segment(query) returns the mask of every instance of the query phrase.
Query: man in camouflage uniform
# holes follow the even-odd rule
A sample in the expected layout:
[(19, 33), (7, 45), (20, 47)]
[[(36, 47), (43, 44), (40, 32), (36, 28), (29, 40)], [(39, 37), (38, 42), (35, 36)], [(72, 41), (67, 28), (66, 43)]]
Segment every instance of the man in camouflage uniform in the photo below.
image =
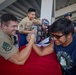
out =
[(13, 63), (19, 65), (23, 65), (25, 63), (29, 56), (31, 52), (32, 45), (34, 41), (34, 39), (32, 39), (36, 36), (32, 35), (31, 34), (31, 38), (30, 41), (27, 46), (27, 47), (20, 51), (18, 50), (19, 49), (14, 46), (14, 41), (13, 37), (15, 34), (18, 27), (17, 19), (14, 15), (10, 14), (5, 14), (1, 16), (1, 22), (0, 35), (0, 57), (2, 57), (6, 59), (7, 60), (8, 60)]
[[(35, 25), (41, 24), (41, 20), (35, 19), (35, 15), (36, 13), (35, 9), (31, 8), (29, 8), (28, 11), (27, 17), (26, 17), (23, 19), (22, 20), (19, 24), (19, 31), (21, 34), (19, 35), (23, 37), (20, 37), (20, 46), (27, 44), (26, 37), (28, 33), (36, 33), (37, 30), (36, 29), (32, 29), (32, 26)], [(25, 44), (25, 42), (26, 42), (26, 43)]]

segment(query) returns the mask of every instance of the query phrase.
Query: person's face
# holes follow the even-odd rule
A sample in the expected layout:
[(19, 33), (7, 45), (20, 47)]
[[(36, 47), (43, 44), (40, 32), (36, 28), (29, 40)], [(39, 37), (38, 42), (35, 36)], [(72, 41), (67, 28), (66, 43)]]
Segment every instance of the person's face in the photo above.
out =
[(71, 20), (71, 16), (66, 16), (65, 18), (69, 19), (70, 20)]
[(63, 46), (67, 44), (68, 36), (68, 34), (66, 37), (66, 35), (59, 32), (57, 33), (52, 33), (51, 36), (53, 39), (56, 45), (63, 45)]
[(18, 30), (18, 23), (15, 21), (11, 21), (7, 23), (8, 25), (7, 27), (6, 24), (4, 28), (6, 32), (5, 33), (10, 36), (13, 35), (15, 35), (17, 30)]
[(29, 12), (28, 15), (29, 19), (32, 20), (35, 18), (35, 12)]

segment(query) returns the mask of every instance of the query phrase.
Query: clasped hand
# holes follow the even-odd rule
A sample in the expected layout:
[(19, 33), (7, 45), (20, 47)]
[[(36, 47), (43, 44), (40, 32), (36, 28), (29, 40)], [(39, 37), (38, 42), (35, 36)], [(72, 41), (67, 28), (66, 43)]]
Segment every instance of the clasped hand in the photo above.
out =
[(31, 39), (32, 40), (35, 42), (36, 41), (36, 37), (35, 34), (28, 34), (26, 40), (27, 38), (28, 43)]

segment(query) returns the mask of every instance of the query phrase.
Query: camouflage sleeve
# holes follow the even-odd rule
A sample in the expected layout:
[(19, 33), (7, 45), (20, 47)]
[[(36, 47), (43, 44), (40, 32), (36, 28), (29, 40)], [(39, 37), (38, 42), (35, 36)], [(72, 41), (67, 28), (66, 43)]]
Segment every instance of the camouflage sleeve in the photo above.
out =
[(19, 31), (23, 31), (25, 29), (26, 21), (22, 20), (19, 24)]
[(23, 31), (24, 29), (24, 28), (23, 24), (19, 23), (19, 31)]
[(6, 60), (10, 57), (15, 53), (18, 51), (18, 47), (17, 49), (14, 45), (12, 45), (8, 42), (5, 40), (4, 41), (0, 41), (0, 55), (6, 59)]

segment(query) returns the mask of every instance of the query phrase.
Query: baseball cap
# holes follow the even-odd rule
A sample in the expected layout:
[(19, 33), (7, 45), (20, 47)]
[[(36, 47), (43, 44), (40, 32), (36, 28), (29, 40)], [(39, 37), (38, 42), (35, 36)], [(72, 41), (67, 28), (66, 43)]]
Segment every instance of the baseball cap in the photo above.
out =
[(64, 14), (64, 17), (68, 16), (72, 17), (72, 13), (69, 12), (69, 13)]

